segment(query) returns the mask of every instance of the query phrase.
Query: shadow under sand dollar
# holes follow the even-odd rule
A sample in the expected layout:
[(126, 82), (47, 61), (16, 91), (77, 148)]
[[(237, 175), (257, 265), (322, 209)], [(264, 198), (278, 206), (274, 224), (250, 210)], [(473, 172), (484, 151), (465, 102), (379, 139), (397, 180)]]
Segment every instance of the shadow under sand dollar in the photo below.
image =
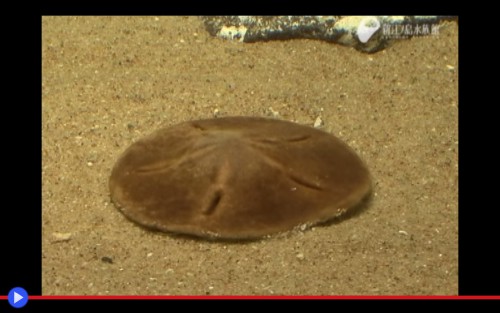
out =
[(323, 131), (290, 122), (263, 118), (241, 117), (225, 118), (187, 122), (160, 130), (135, 143), (125, 151), (113, 169), (109, 184), (113, 201), (128, 218), (144, 226), (163, 231), (187, 234), (215, 239), (251, 239), (284, 232), (301, 225), (305, 228), (342, 215), (360, 203), (371, 190), (371, 180), (367, 168), (355, 152), (339, 139)]

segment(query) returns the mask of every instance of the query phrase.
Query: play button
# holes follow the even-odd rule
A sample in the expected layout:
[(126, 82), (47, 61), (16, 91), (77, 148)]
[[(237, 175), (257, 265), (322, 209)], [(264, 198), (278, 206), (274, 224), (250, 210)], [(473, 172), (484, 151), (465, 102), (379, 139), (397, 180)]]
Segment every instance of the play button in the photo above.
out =
[(8, 301), (11, 306), (15, 308), (21, 308), (25, 306), (28, 300), (28, 296), (27, 291), (20, 287), (16, 287), (16, 288), (11, 289), (9, 293), (8, 294)]
[(13, 301), (15, 305), (18, 301), (19, 301), (23, 299), (24, 297), (19, 294), (16, 292), (14, 292), (14, 301)]

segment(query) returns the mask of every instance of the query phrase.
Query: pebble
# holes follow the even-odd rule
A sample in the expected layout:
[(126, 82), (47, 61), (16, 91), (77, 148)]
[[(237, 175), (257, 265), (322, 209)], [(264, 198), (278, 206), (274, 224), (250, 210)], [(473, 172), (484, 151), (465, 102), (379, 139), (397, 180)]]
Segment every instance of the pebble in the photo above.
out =
[(54, 232), (53, 234), (52, 232), (53, 242), (62, 242), (71, 240), (72, 236), (72, 233), (66, 233)]
[(278, 116), (280, 115), (278, 111), (276, 111), (271, 107), (269, 107), (269, 111), (273, 114), (271, 115), (276, 118), (276, 117), (280, 117)]
[(314, 123), (314, 127), (317, 128), (318, 128), (323, 125), (323, 121), (322, 121), (321, 117), (318, 116), (315, 121)]

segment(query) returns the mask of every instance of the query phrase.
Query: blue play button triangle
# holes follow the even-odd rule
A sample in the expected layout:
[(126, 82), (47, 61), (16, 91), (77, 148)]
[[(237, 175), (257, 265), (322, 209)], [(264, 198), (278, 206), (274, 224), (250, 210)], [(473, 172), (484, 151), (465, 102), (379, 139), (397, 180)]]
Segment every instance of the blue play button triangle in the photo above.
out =
[(9, 293), (8, 294), (8, 301), (11, 306), (15, 308), (21, 308), (25, 306), (28, 300), (28, 296), (27, 291), (20, 287), (16, 287), (16, 288), (11, 289)]

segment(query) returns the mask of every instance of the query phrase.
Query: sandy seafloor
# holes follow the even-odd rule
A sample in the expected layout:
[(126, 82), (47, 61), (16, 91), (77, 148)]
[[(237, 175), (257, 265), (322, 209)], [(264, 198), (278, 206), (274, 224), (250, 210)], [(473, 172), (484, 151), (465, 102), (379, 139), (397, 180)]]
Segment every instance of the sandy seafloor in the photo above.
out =
[[(313, 40), (291, 40), (246, 44), (213, 38), (205, 31), (201, 19), (194, 17), (43, 17), (42, 22), (42, 275), (43, 295), (437, 295), (458, 294), (458, 28), (455, 22), (442, 24), (439, 35), (402, 41), (379, 53), (365, 54), (344, 46)], [(357, 215), (336, 223), (247, 243), (212, 242), (148, 231), (127, 220), (110, 202), (108, 180), (112, 166), (120, 155), (131, 143), (161, 127), (192, 119), (211, 118), (215, 116), (240, 115), (274, 117), (311, 126), (319, 116), (323, 122), (322, 129), (341, 138), (357, 151), (367, 164), (373, 178), (373, 194), (370, 204)]]

